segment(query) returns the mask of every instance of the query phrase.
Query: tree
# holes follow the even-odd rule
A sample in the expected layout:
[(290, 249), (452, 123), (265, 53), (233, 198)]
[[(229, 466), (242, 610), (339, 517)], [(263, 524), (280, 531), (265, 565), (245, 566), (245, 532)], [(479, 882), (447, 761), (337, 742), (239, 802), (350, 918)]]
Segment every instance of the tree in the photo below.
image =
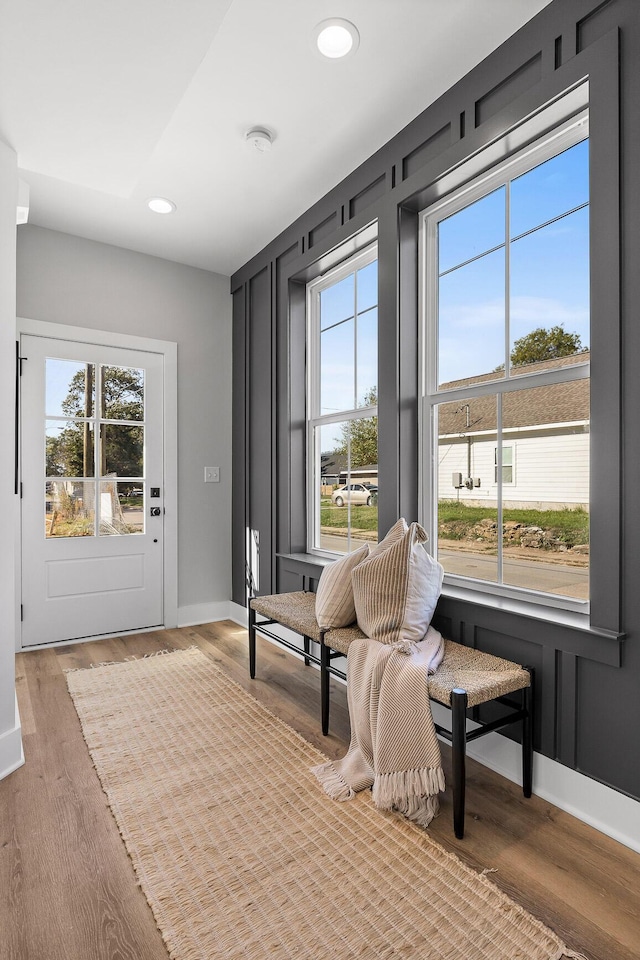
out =
[(510, 357), (513, 366), (519, 366), (576, 354), (585, 350), (582, 346), (579, 334), (566, 332), (560, 324), (547, 329), (541, 327), (534, 330), (515, 341)]
[[(94, 418), (94, 366), (88, 363), (85, 369), (77, 372), (70, 381), (68, 394), (61, 405), (63, 413), (70, 418), (56, 435), (48, 435), (46, 445), (47, 476), (93, 477), (93, 431), (86, 419), (75, 423), (76, 418)], [(140, 422), (144, 416), (144, 371), (131, 368), (105, 366), (102, 368), (100, 414), (103, 419)], [(143, 427), (127, 423), (103, 424), (101, 440), (101, 462), (98, 466), (99, 474), (115, 474), (123, 478), (143, 476)]]
[[(346, 455), (350, 449), (350, 469), (378, 464), (378, 437), (377, 416), (370, 416), (348, 421), (340, 426), (342, 437), (335, 452)], [(363, 407), (377, 406), (377, 388), (373, 387), (365, 393)]]

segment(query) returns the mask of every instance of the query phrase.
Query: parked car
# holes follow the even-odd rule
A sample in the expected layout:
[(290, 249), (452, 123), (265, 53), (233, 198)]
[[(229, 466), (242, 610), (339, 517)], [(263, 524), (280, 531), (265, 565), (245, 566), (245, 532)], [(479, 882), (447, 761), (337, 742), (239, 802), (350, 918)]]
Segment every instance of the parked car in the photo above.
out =
[(338, 506), (342, 506), (347, 502), (354, 504), (365, 504), (368, 506), (374, 502), (377, 495), (377, 487), (371, 490), (370, 485), (361, 483), (351, 483), (338, 488), (332, 494), (332, 501)]

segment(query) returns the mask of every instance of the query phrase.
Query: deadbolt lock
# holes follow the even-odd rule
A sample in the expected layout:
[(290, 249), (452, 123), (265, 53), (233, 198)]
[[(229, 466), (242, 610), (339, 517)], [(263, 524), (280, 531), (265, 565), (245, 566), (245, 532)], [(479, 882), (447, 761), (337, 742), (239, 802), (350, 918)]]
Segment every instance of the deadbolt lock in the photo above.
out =
[(152, 517), (156, 517), (161, 515), (161, 508), (159, 507), (151, 507), (150, 510), (150, 514)]

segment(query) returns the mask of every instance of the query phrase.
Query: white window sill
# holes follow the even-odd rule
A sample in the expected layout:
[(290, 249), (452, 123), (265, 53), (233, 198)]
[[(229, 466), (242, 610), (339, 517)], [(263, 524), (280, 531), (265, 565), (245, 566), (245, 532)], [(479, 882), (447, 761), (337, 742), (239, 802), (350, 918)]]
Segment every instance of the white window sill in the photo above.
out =
[(618, 641), (624, 638), (625, 634), (591, 625), (589, 614), (568, 610), (555, 606), (551, 606), (485, 592), (471, 588), (445, 583), (442, 589), (442, 597), (458, 600), (534, 620), (546, 622), (584, 632), (590, 635)]

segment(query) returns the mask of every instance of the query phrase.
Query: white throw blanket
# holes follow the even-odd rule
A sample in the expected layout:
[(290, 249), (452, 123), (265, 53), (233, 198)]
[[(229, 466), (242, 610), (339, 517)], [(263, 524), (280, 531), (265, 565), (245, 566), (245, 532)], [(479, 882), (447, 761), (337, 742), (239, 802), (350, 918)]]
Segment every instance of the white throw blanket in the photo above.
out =
[(396, 810), (422, 826), (427, 826), (439, 810), (438, 793), (445, 789), (439, 745), (432, 717), (427, 678), (440, 665), (444, 652), (444, 641), (437, 631), (429, 627), (426, 637), (406, 650), (400, 645), (383, 644), (366, 638), (354, 641), (348, 649), (347, 674), (348, 702), (351, 725), (351, 744), (343, 760), (328, 762), (312, 769), (329, 796), (337, 800), (348, 800), (361, 790), (372, 787), (374, 803), (381, 809)]

